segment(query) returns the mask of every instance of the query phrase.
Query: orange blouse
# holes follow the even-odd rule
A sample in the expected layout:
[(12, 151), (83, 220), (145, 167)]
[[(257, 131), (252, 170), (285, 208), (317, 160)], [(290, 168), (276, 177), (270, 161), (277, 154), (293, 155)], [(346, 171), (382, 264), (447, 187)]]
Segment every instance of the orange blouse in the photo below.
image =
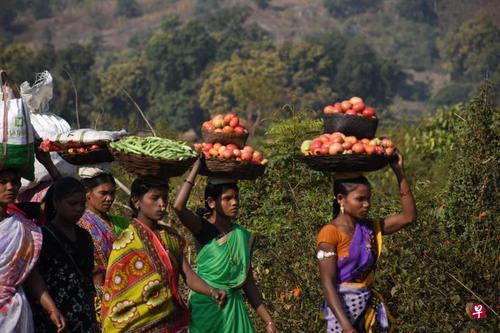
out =
[[(340, 258), (350, 255), (348, 251), (351, 244), (352, 238), (342, 232), (333, 224), (326, 224), (320, 231), (317, 237), (316, 243), (318, 248), (321, 243), (326, 243), (334, 245), (336, 248), (337, 257)], [(342, 284), (346, 284), (360, 286), (370, 286), (374, 280), (374, 269), (363, 276), (361, 276), (353, 282), (345, 282)], [(377, 258), (380, 254), (382, 245), (382, 237), (379, 220), (374, 220), (373, 227), (377, 245)]]
[(337, 227), (332, 224), (326, 224), (320, 231), (317, 237), (317, 247), (321, 243), (326, 243), (331, 244), (336, 246), (336, 252), (338, 257), (345, 257), (349, 255), (348, 250), (351, 243), (351, 237), (347, 235), (340, 231)]

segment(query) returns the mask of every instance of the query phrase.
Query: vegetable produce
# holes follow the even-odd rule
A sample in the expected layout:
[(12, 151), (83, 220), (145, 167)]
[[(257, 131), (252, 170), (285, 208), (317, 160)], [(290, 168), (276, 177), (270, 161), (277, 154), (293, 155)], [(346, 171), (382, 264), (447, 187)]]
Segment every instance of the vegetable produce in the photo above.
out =
[(368, 118), (376, 118), (376, 112), (374, 108), (366, 106), (363, 100), (359, 97), (353, 97), (349, 100), (345, 100), (341, 102), (333, 103), (324, 107), (323, 111), (325, 114), (329, 114), (342, 113), (347, 115), (367, 117)]
[(376, 138), (371, 140), (366, 138), (359, 140), (353, 136), (347, 136), (339, 132), (335, 132), (330, 134), (326, 133), (321, 135), (318, 137), (311, 140), (305, 140), (301, 146), (301, 152), (305, 155), (325, 155), (348, 154), (374, 154), (392, 156), (395, 148), (393, 142), (387, 138), (380, 139)]
[(197, 156), (197, 153), (188, 145), (186, 143), (159, 137), (149, 137), (127, 136), (118, 141), (110, 143), (111, 148), (127, 153), (142, 155), (159, 159), (170, 160), (183, 160)]
[(246, 146), (242, 149), (238, 149), (238, 147), (233, 144), (223, 145), (219, 143), (212, 144), (212, 143), (200, 143), (195, 145), (195, 149), (203, 153), (207, 159), (224, 159), (228, 160), (233, 159), (240, 161), (244, 163), (246, 162), (254, 164), (259, 164), (264, 165), (268, 163), (268, 160), (263, 158), (262, 152), (255, 150), (251, 146)]

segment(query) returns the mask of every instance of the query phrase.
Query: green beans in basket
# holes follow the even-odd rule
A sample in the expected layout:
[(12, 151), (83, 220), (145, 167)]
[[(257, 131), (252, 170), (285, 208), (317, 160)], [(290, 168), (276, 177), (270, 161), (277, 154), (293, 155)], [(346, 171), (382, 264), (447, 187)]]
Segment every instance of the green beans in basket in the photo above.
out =
[(189, 146), (186, 143), (159, 137), (149, 137), (127, 136), (118, 141), (110, 143), (110, 146), (114, 149), (127, 153), (142, 155), (158, 159), (169, 160), (185, 160), (197, 156), (197, 153)]

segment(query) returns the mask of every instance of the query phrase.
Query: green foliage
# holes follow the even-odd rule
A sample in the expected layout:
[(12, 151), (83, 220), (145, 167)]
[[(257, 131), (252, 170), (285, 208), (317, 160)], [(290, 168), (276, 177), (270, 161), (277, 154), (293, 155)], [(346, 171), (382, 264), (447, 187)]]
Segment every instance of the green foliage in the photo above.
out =
[(259, 8), (264, 9), (268, 7), (271, 1), (272, 0), (252, 0)]
[(17, 84), (21, 84), (24, 81), (32, 78), (37, 67), (35, 61), (36, 54), (34, 50), (28, 46), (17, 44), (10, 44), (1, 51), (0, 56), (0, 66), (9, 73), (9, 75)]
[(445, 68), (450, 71), (453, 79), (472, 80), (476, 82), (492, 76), (500, 71), (500, 29), (489, 19), (484, 17), (480, 17), (476, 19), (467, 21), (461, 25), (457, 31), (450, 31), (440, 40), (438, 45), (442, 58), (446, 60)]
[(208, 63), (213, 59), (215, 52), (215, 42), (200, 22), (196, 21), (191, 21), (186, 25), (172, 31), (166, 32), (158, 32), (151, 38), (146, 46), (145, 53), (147, 61), (148, 75), (150, 78), (152, 91), (151, 92), (152, 96), (160, 95), (167, 91), (178, 90), (183, 80), (196, 80), (200, 74)]
[(249, 44), (262, 43), (271, 38), (270, 35), (256, 24), (245, 24), (252, 12), (251, 8), (246, 6), (236, 5), (218, 10), (204, 20), (207, 29), (212, 35), (217, 42), (217, 48), (216, 61), (221, 61), (229, 59), (234, 51), (239, 50)]
[(214, 114), (235, 111), (241, 113), (249, 123), (251, 132), (255, 130), (265, 116), (279, 104), (283, 104), (283, 89), (285, 81), (285, 67), (276, 52), (251, 50), (247, 53), (235, 54), (227, 61), (218, 64), (212, 68), (207, 79), (203, 83), (200, 92), (200, 105)]
[[(493, 250), (498, 232), (495, 216), (499, 215), (496, 203), (498, 178), (498, 136), (493, 133), (496, 111), (491, 104), (491, 90), (485, 90), (469, 105), (460, 105), (439, 109), (435, 117), (427, 117), (421, 125), (394, 129), (390, 132), (405, 154), (407, 174), (411, 182), (419, 213), (417, 223), (392, 236), (384, 236), (384, 249), (379, 263), (375, 288), (382, 293), (396, 319), (400, 332), (454, 332), (474, 328), (479, 332), (493, 332), (498, 324), (497, 318), (490, 311), (486, 320), (479, 322), (471, 320), (465, 313), (466, 303), (481, 303), (454, 279), (457, 279), (481, 297), (490, 307), (495, 305), (495, 277), (498, 273), (497, 253)], [(316, 136), (321, 132), (322, 123), (311, 119), (311, 111), (283, 115), (289, 109), (285, 108), (268, 119), (271, 123), (263, 141), (270, 163), (263, 177), (254, 182), (245, 182), (241, 187), (241, 222), (259, 234), (253, 265), (267, 305), (283, 332), (320, 332), (324, 326), (318, 315), (318, 307), (322, 296), (314, 254), (316, 233), (331, 217), (331, 179), (326, 175), (308, 170), (297, 158), (298, 148), (302, 140)], [(390, 169), (368, 174), (373, 187), (372, 216), (386, 216), (397, 213), (400, 205), (395, 178)], [(294, 288), (300, 288), (301, 294), (296, 298), (292, 292)]]
[[(146, 70), (143, 58), (136, 57), (125, 63), (117, 63), (110, 66), (103, 72), (99, 74), (100, 90), (100, 94), (98, 99), (97, 116), (95, 113), (93, 119), (99, 119), (101, 124), (114, 124), (113, 128), (123, 127), (128, 128), (128, 119), (137, 117), (137, 109), (127, 96), (126, 93), (130, 94), (131, 98), (143, 109), (147, 109), (148, 105), (147, 93), (149, 89), (149, 82), (145, 80)], [(112, 114), (103, 110), (113, 110)]]
[[(310, 112), (295, 113), (291, 118), (287, 115), (283, 116), (284, 110), (271, 118), (272, 122), (265, 137), (265, 153), (271, 160), (264, 176), (255, 182), (247, 182), (241, 185), (240, 195), (242, 204), (240, 222), (258, 234), (253, 266), (267, 307), (282, 332), (319, 332), (323, 326), (318, 314), (318, 308), (321, 297), (316, 263), (314, 259), (314, 240), (320, 227), (329, 220), (331, 202), (324, 195), (330, 191), (329, 179), (322, 174), (309, 171), (296, 157), (297, 148), (304, 139), (320, 132), (321, 122), (310, 119)], [(300, 288), (300, 295), (294, 298), (292, 290), (296, 288)], [(255, 318), (254, 323), (261, 323), (260, 319)], [(284, 293), (284, 300), (280, 299), (280, 293)]]
[(142, 15), (142, 11), (139, 5), (136, 0), (118, 0), (117, 3), (115, 13), (116, 16), (121, 16), (129, 18), (137, 17)]
[(459, 102), (465, 102), (469, 97), (474, 86), (470, 83), (451, 83), (438, 90), (432, 97), (431, 102), (435, 105), (446, 105), (455, 104)]
[(397, 11), (400, 16), (409, 20), (430, 24), (436, 23), (437, 19), (437, 15), (435, 11), (436, 0), (398, 0), (395, 6)]
[(330, 14), (335, 17), (342, 17), (342, 16), (365, 12), (381, 2), (380, 0), (323, 0), (323, 4)]
[(362, 38), (357, 37), (352, 39), (348, 42), (342, 59), (337, 65), (337, 75), (335, 79), (335, 90), (340, 91), (347, 97), (356, 95), (365, 96), (369, 103), (383, 104), (388, 103), (395, 94), (398, 86), (402, 81), (403, 76), (397, 66), (393, 65), (378, 58), (373, 50), (368, 47)]

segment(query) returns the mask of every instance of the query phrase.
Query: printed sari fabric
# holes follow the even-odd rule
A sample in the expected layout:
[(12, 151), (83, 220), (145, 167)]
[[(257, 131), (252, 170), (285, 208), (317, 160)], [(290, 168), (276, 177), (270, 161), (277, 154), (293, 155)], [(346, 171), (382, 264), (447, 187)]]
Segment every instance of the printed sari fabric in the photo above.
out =
[(230, 232), (221, 238), (214, 238), (202, 248), (197, 257), (197, 274), (210, 285), (223, 290), (227, 291), (227, 302), (222, 311), (211, 298), (193, 291), (189, 301), (189, 306), (191, 314), (190, 333), (237, 333), (242, 332), (249, 333), (256, 332), (247, 311), (241, 293), (241, 288), (245, 282), (250, 268), (253, 237), (249, 231), (234, 223)]
[(111, 216), (112, 224), (102, 219), (96, 214), (87, 209), (86, 211), (78, 223), (78, 225), (86, 230), (91, 235), (94, 246), (95, 265), (95, 269), (99, 271), (105, 272), (108, 263), (108, 259), (111, 252), (113, 243), (118, 237), (121, 232), (127, 227), (128, 223), (124, 218), (116, 217)]
[[(128, 225), (128, 220), (120, 217), (111, 216), (111, 224), (89, 210), (86, 210), (84, 214), (78, 223), (78, 225), (87, 231), (91, 235), (94, 246), (94, 273), (98, 273), (105, 274), (106, 269), (108, 262), (109, 256), (111, 252), (113, 243)], [(102, 306), (102, 283), (94, 286), (96, 290), (95, 303), (96, 317), (99, 322), (101, 321), (100, 315)]]
[(189, 319), (187, 308), (177, 289), (178, 278), (182, 263), (182, 255), (185, 244), (184, 239), (172, 229), (166, 227), (160, 231), (154, 232), (144, 224), (136, 219), (125, 229), (114, 243), (109, 259), (103, 291), (102, 323), (104, 332), (108, 333), (125, 332), (158, 332), (169, 333), (186, 332)]
[[(97, 322), (95, 318), (94, 299), (95, 292), (92, 280), (93, 262), (93, 248), (90, 235), (80, 227), (75, 226), (76, 240), (71, 240), (52, 223), (49, 223), (42, 228), (43, 236), (43, 243), (40, 258), (37, 266), (46, 286), (48, 292), (51, 296), (67, 322), (65, 332), (86, 333), (98, 332)], [(30, 296), (30, 301), (36, 326), (35, 332), (55, 332), (56, 328), (43, 308), (34, 298)]]
[(38, 259), (40, 254), (42, 243), (42, 234), (39, 228), (32, 221), (24, 219), (20, 216), (14, 215), (0, 221), (0, 322), (0, 332), (18, 332), (29, 333), (34, 331), (32, 313), (27, 299), (21, 284), (28, 276)]
[[(392, 332), (394, 328), (392, 324), (393, 319), (387, 310), (380, 295), (370, 287), (374, 281), (376, 261), (380, 255), (382, 247), (382, 236), (379, 219), (366, 223), (357, 223), (346, 256), (337, 258), (337, 291), (341, 297), (344, 310), (357, 332), (371, 332), (377, 322), (381, 332)], [(321, 307), (323, 317), (327, 322), (327, 332), (342, 332), (341, 326), (330, 308), (324, 302)]]

